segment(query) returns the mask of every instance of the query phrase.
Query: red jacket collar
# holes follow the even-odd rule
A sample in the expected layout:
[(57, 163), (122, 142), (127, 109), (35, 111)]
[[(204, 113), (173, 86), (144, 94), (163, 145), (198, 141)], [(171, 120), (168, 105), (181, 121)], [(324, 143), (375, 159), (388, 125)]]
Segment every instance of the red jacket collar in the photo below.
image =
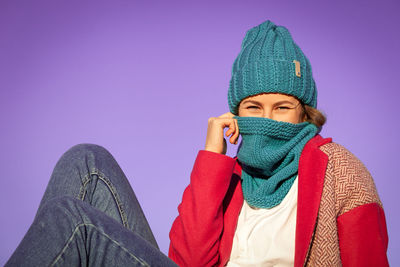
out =
[(323, 187), (328, 157), (318, 148), (321, 146), (332, 141), (331, 137), (325, 139), (318, 135), (317, 135), (306, 144), (301, 155), (299, 163), (298, 178), (299, 180), (296, 229), (295, 246), (295, 257), (294, 266), (303, 266), (306, 258), (313, 234), (316, 223)]

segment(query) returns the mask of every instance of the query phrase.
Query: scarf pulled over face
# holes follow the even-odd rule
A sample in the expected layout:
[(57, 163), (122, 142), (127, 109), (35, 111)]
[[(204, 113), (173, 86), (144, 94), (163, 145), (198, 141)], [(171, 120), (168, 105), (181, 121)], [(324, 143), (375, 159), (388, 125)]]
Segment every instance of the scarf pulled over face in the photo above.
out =
[(239, 147), (237, 157), (242, 166), (242, 189), (244, 197), (248, 204), (254, 207), (261, 208), (271, 208), (281, 203), (281, 202), (290, 189), (297, 175), (300, 155), (306, 143), (318, 133), (318, 128), (313, 124), (308, 122), (304, 122), (296, 124), (285, 122), (276, 121), (271, 119), (259, 117), (244, 117), (234, 116), (238, 123), (239, 131), (242, 137), (242, 141)]

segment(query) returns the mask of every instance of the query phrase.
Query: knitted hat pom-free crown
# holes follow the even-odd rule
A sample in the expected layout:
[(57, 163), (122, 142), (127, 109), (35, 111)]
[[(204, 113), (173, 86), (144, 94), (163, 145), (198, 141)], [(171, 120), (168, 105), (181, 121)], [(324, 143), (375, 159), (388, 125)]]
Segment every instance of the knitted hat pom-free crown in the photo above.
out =
[(315, 83), (312, 74), (311, 66), (309, 61), (298, 46), (293, 40), (290, 33), (285, 27), (276, 25), (272, 22), (268, 20), (261, 24), (247, 31), (241, 46), (241, 50), (232, 67), (232, 76), (229, 84), (228, 97), (228, 102), (230, 110), (233, 114), (237, 114), (239, 104), (244, 98), (263, 93), (281, 93), (294, 96), (301, 100), (303, 103), (316, 108), (317, 104), (317, 92)]

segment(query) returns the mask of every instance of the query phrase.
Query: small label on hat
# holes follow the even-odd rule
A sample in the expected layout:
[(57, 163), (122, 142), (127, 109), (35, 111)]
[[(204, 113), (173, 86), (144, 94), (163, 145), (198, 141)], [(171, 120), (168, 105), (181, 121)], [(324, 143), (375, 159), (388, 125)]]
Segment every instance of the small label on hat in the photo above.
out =
[(300, 62), (296, 60), (293, 60), (293, 63), (295, 63), (295, 73), (297, 77), (301, 77), (300, 64)]

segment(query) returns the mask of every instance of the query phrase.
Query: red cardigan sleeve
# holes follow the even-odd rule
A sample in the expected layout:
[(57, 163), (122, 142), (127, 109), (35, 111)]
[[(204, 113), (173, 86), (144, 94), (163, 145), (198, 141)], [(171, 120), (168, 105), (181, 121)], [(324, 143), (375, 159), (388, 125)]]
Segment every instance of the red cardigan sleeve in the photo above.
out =
[(228, 190), (236, 161), (232, 158), (228, 156), (212, 152), (201, 150), (198, 154), (192, 171), (189, 186), (184, 190), (182, 201), (178, 208), (179, 216), (175, 219), (170, 232), (170, 240), (169, 257), (173, 260), (180, 266), (216, 266), (219, 262), (219, 245), (221, 236), (223, 229), (223, 200)]
[(369, 203), (355, 208), (339, 216), (337, 220), (338, 226), (338, 232), (340, 251), (342, 263), (343, 266), (389, 266), (386, 254), (388, 243), (388, 237), (386, 228), (386, 224), (384, 212), (381, 206), (376, 203)]

